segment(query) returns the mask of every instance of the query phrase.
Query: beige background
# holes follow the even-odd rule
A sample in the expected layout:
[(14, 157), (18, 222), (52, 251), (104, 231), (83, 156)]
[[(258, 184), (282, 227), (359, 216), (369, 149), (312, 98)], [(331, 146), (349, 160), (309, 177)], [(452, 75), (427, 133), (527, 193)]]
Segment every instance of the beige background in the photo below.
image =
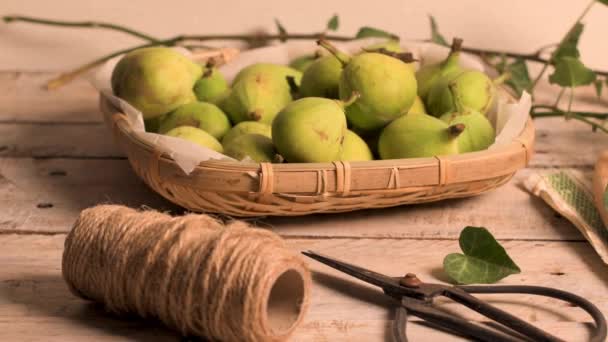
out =
[[(322, 0), (290, 1), (286, 0), (250, 1), (223, 0), (219, 1), (185, 0), (181, 1), (121, 0), (38, 1), (28, 0), (1, 0), (0, 10), (2, 14), (19, 14), (69, 20), (93, 19), (126, 24), (151, 34), (166, 37), (180, 33), (227, 33), (261, 29), (274, 30), (273, 17), (280, 18), (290, 32), (307, 32), (322, 29), (327, 19), (334, 13), (339, 13), (341, 20), (340, 33), (352, 34), (362, 25), (378, 26), (410, 38), (427, 38), (429, 33), (427, 14), (434, 13), (446, 37), (456, 34), (464, 38), (467, 45), (490, 48), (504, 48), (524, 52), (531, 51), (544, 44), (558, 41), (588, 2), (587, 0), (511, 0), (468, 0), (448, 1), (432, 0), (386, 1)], [(0, 70), (53, 70), (69, 68), (116, 49), (137, 43), (137, 41), (122, 34), (95, 30), (78, 30), (19, 24), (0, 24)], [(598, 4), (586, 19), (587, 30), (581, 43), (583, 58), (592, 67), (608, 69), (606, 34), (608, 30), (608, 7)]]

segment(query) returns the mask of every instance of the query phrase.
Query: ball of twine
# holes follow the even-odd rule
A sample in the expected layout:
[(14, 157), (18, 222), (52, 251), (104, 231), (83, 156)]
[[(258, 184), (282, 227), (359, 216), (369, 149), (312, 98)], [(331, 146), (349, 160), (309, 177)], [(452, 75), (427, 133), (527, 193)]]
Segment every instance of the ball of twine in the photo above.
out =
[(302, 260), (286, 248), (284, 241), (272, 232), (250, 227), (241, 221), (226, 225), (206, 215), (187, 215), (175, 218), (155, 211), (140, 212), (123, 206), (101, 205), (83, 211), (66, 239), (62, 265), (63, 276), (73, 292), (81, 297), (102, 303), (111, 311), (117, 313), (135, 313), (143, 317), (159, 319), (185, 336), (192, 335), (227, 341), (277, 341), (286, 339), (301, 320), (307, 304), (311, 276)]

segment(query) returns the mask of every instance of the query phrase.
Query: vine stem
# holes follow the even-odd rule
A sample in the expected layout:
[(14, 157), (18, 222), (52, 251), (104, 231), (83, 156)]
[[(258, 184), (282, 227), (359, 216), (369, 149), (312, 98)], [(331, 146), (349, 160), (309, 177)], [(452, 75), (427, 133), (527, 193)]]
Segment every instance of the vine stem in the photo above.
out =
[(156, 42), (160, 40), (145, 33), (119, 25), (108, 23), (92, 21), (62, 21), (45, 19), (26, 16), (14, 15), (16, 16), (4, 16), (3, 19), (6, 23), (19, 22), (26, 22), (36, 24), (81, 28), (102, 28), (121, 32), (152, 42)]
[[(591, 0), (579, 16), (575, 22), (561, 40), (558, 46), (562, 45), (565, 41), (569, 38), (577, 24), (581, 22), (591, 9), (597, 0)], [(534, 80), (532, 84), (531, 89), (533, 91), (538, 83), (542, 78), (546, 72), (548, 68), (548, 66), (551, 62), (551, 57), (550, 59), (543, 61), (543, 66), (541, 70), (537, 76)], [(601, 75), (606, 76), (606, 74), (598, 71), (593, 71), (597, 74)]]
[[(531, 109), (531, 117), (542, 117), (559, 116), (563, 116), (566, 112), (562, 110), (555, 106), (549, 105), (534, 105)], [(608, 119), (608, 113), (589, 112), (583, 111), (571, 111), (575, 114), (584, 117), (600, 119)], [(538, 112), (537, 109), (545, 110), (547, 111)]]
[[(594, 129), (599, 129), (605, 133), (608, 133), (608, 129), (602, 125), (590, 119), (586, 116), (582, 115), (577, 112), (568, 113), (568, 118), (580, 121), (589, 125)], [(535, 113), (531, 113), (532, 118), (553, 117), (562, 117), (566, 114), (563, 111), (560, 110), (552, 112)]]
[[(110, 59), (121, 54), (129, 52), (139, 48), (155, 45), (162, 45), (173, 46), (185, 41), (202, 41), (225, 40), (252, 42), (263, 42), (290, 40), (317, 40), (321, 38), (332, 41), (350, 41), (358, 38), (354, 36), (328, 35), (324, 32), (307, 34), (224, 34), (202, 35), (180, 35), (163, 40), (130, 28), (121, 25), (92, 21), (66, 21), (52, 20), (16, 15), (11, 16), (4, 16), (3, 20), (8, 23), (21, 22), (64, 27), (89, 28), (102, 28), (121, 32), (145, 40), (147, 44), (135, 46), (130, 48), (119, 50), (98, 58), (69, 72), (62, 74), (47, 83), (48, 89), (56, 89)], [(513, 58), (518, 58), (544, 64), (543, 71), (533, 83), (536, 84), (551, 62), (550, 60), (542, 57), (542, 49), (532, 53), (517, 53), (508, 51), (462, 47), (462, 51), (480, 56), (495, 55), (502, 55)], [(596, 74), (608, 77), (608, 71), (593, 70)], [(589, 10), (594, 1), (586, 9), (579, 18), (579, 22)]]
[[(60, 74), (59, 76), (50, 80), (46, 84), (46, 88), (49, 90), (54, 90), (68, 83), (89, 71), (90, 70), (102, 64), (108, 60), (124, 53), (126, 53), (136, 49), (154, 46), (158, 44), (158, 41), (149, 43), (126, 49), (117, 51), (108, 55), (106, 55), (88, 63), (68, 72)], [(165, 41), (170, 43), (170, 40)]]

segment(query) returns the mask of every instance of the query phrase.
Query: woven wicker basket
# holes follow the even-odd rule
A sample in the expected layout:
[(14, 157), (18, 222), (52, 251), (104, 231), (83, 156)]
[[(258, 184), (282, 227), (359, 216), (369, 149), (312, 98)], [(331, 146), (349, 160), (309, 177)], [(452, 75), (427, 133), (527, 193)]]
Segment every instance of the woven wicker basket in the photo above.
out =
[(509, 145), (495, 149), (459, 155), (438, 157), (360, 162), (347, 162), (291, 164), (252, 163), (213, 160), (200, 163), (191, 174), (186, 175), (174, 161), (153, 146), (137, 137), (125, 115), (119, 112), (102, 94), (100, 100), (101, 111), (112, 124), (113, 132), (117, 142), (125, 152), (135, 172), (154, 190), (169, 200), (192, 211), (218, 213), (241, 217), (254, 216), (294, 216), (318, 213), (331, 213), (436, 201), (445, 199), (473, 196), (495, 188), (507, 182), (517, 170), (526, 166), (533, 153), (534, 127), (530, 118), (522, 133)]

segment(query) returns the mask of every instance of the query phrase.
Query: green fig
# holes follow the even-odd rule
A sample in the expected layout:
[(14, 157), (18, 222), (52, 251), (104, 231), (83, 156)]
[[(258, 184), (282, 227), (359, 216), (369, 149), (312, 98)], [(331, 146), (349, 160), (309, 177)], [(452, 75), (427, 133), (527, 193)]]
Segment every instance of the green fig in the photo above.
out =
[(304, 73), (307, 68), (317, 59), (321, 56), (317, 53), (312, 54), (304, 55), (298, 57), (294, 59), (289, 63), (289, 67), (290, 67), (303, 73)]
[(425, 106), (420, 96), (417, 96), (413, 104), (410, 109), (409, 108), (408, 114), (413, 113), (424, 114), (428, 114), (426, 110)]
[(334, 99), (339, 99), (339, 83), (342, 70), (342, 64), (335, 56), (326, 56), (320, 58), (315, 61), (307, 68), (302, 77), (299, 90), (302, 97), (322, 97)]
[(450, 125), (460, 124), (464, 124), (466, 128), (463, 133), (458, 136), (459, 153), (463, 153), (484, 150), (493, 144), (495, 140), (495, 131), (492, 125), (486, 116), (476, 111), (469, 110), (463, 113), (452, 113), (444, 114), (440, 119)]
[(115, 95), (123, 99), (137, 109), (142, 112), (144, 119), (150, 119), (168, 113), (181, 105), (196, 100), (193, 89), (195, 83), (202, 73), (202, 68), (180, 53), (170, 48), (164, 47), (149, 47), (135, 50), (126, 54), (118, 63), (112, 72), (111, 81), (112, 89)]
[(338, 160), (347, 161), (366, 161), (373, 160), (373, 156), (371, 151), (366, 142), (360, 137), (352, 131), (348, 130), (345, 135), (341, 151), (338, 157)]
[(496, 91), (494, 82), (483, 72), (475, 70), (468, 70), (462, 72), (446, 76), (435, 84), (429, 92), (426, 103), (429, 113), (435, 116), (440, 116), (444, 114), (458, 111), (456, 103), (457, 101), (462, 108), (472, 109), (483, 114), (487, 113), (493, 103)]
[(221, 108), (227, 113), (234, 124), (244, 121), (256, 121), (271, 124), (274, 118), (279, 111), (292, 101), (291, 87), (288, 81), (288, 77), (292, 77), (297, 84), (302, 74), (298, 71), (284, 66), (269, 64), (256, 64), (243, 69), (236, 77), (232, 89), (229, 94), (220, 104)]
[(145, 132), (149, 132), (154, 133), (159, 133), (160, 124), (165, 117), (167, 115), (163, 115), (148, 119), (144, 119)]
[(159, 131), (162, 134), (176, 127), (185, 126), (192, 126), (203, 130), (219, 140), (230, 130), (231, 126), (227, 116), (214, 104), (203, 102), (192, 102), (179, 107), (166, 115), (160, 124)]
[(461, 67), (459, 66), (460, 52), (462, 45), (462, 39), (455, 38), (452, 43), (451, 50), (448, 56), (443, 62), (436, 64), (431, 64), (423, 66), (416, 72), (416, 76), (418, 83), (418, 95), (425, 101), (430, 90), (441, 78), (447, 75), (458, 73), (462, 71)]
[(272, 126), (272, 139), (277, 150), (283, 158), (289, 162), (328, 162), (338, 160), (347, 129), (344, 107), (350, 104), (352, 100), (347, 103), (340, 101), (314, 97), (298, 99), (286, 106), (276, 117)]
[(196, 144), (213, 150), (220, 153), (223, 153), (223, 148), (219, 141), (213, 137), (213, 136), (202, 130), (191, 126), (182, 126), (171, 129), (164, 135), (184, 139)]
[(272, 162), (277, 160), (277, 156), (272, 139), (266, 136), (258, 134), (245, 134), (230, 140), (228, 144), (224, 144), (224, 148), (225, 154), (239, 160), (249, 158), (257, 162)]
[(256, 134), (265, 136), (271, 139), (271, 126), (263, 123), (252, 121), (244, 121), (231, 128), (222, 140), (222, 145), (226, 145), (230, 143), (230, 141), (242, 135), (249, 134)]
[(459, 153), (458, 137), (465, 129), (465, 125), (461, 124), (456, 124), (451, 126), (439, 119), (429, 115), (423, 114), (416, 115), (405, 115), (395, 120), (384, 128), (380, 136), (378, 144), (379, 154), (382, 159), (392, 159), (426, 157), (430, 157), (440, 155), (451, 155)]
[(353, 105), (346, 107), (346, 113), (349, 123), (359, 130), (368, 131), (380, 128), (400, 116), (407, 113), (414, 102), (417, 92), (417, 86), (414, 74), (409, 66), (401, 60), (384, 54), (367, 52), (351, 57), (346, 57), (328, 42), (322, 40), (318, 43), (326, 48), (340, 60), (344, 67), (339, 84), (339, 92), (341, 100), (345, 100), (355, 92), (361, 95)]
[(216, 68), (211, 65), (207, 65), (203, 73), (201, 78), (197, 80), (194, 86), (194, 92), (198, 100), (204, 102), (208, 102), (216, 104), (221, 100), (228, 90), (228, 84), (225, 78)]

